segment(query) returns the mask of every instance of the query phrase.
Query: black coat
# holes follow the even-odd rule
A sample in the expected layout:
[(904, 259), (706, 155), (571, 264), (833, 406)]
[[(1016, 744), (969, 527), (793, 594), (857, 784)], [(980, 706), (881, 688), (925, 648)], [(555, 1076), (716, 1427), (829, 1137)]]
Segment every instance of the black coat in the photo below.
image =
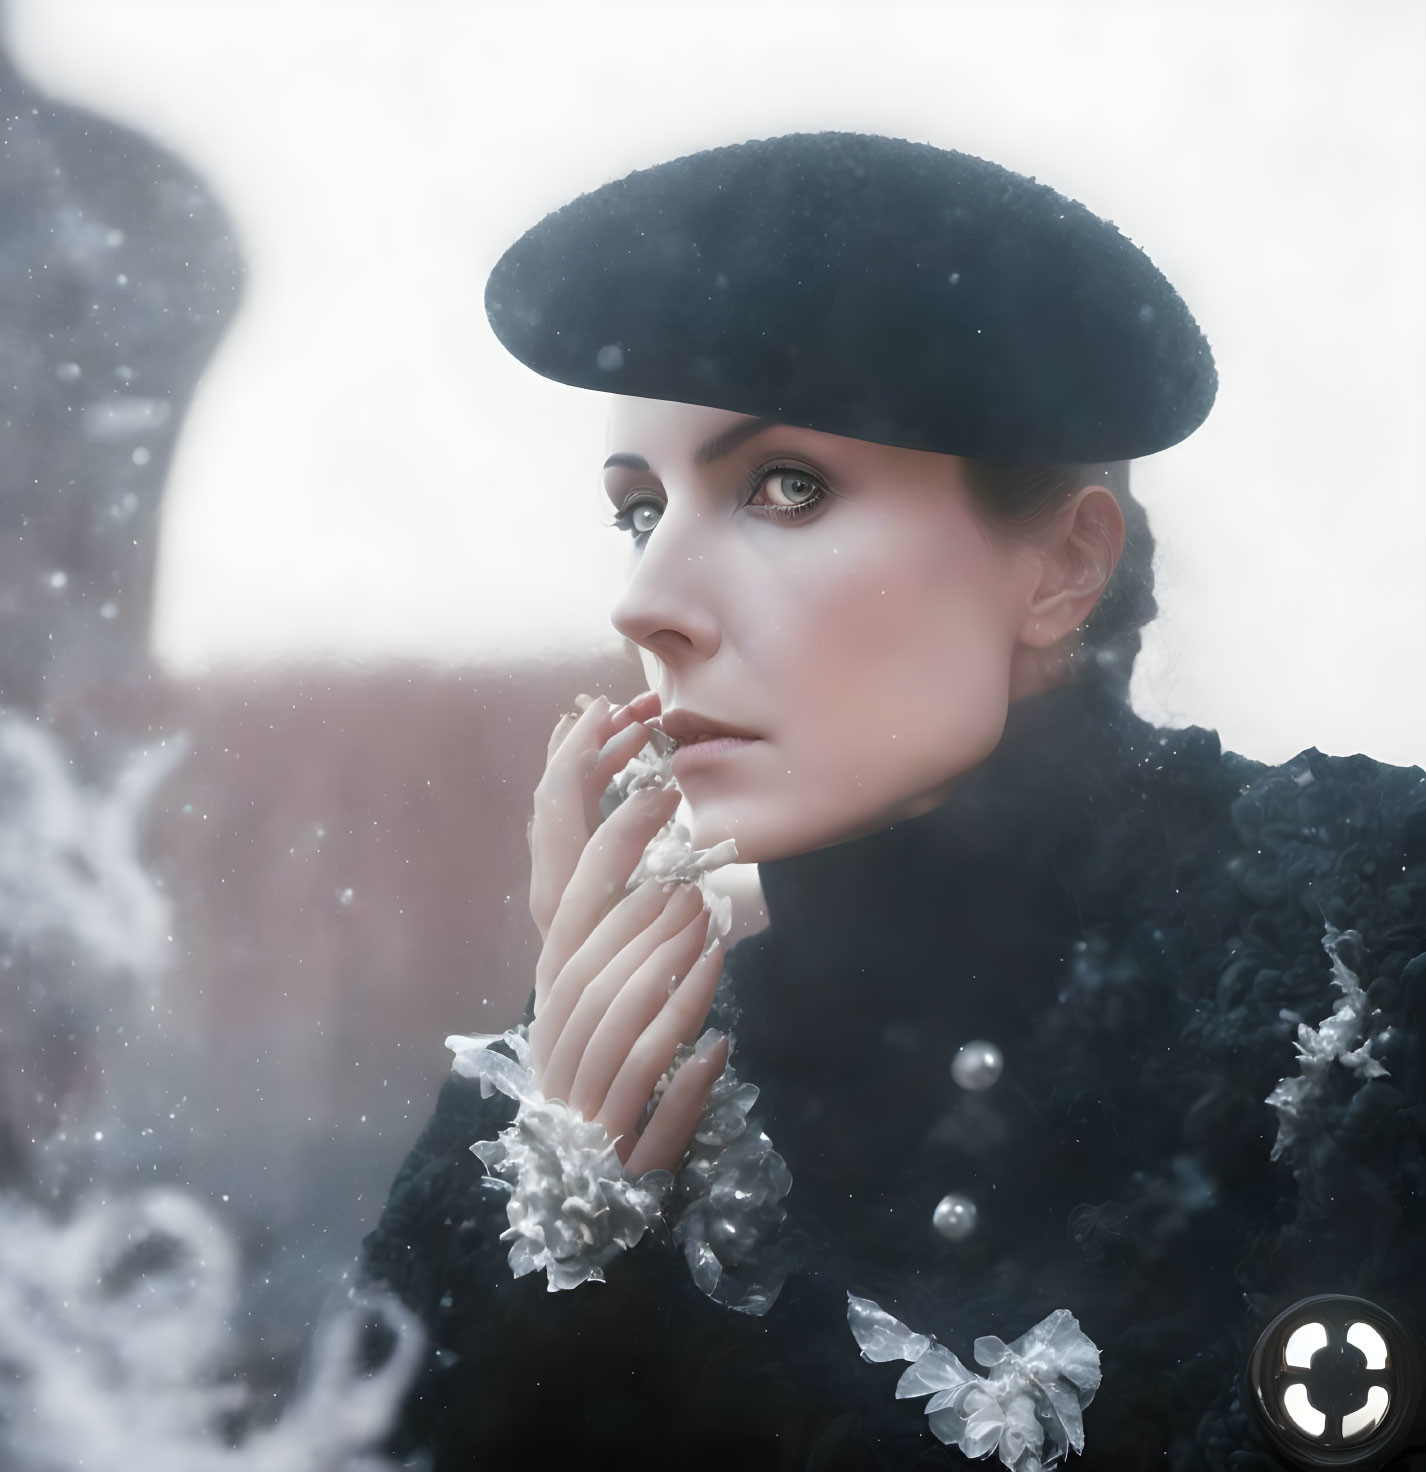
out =
[[(437, 1469), (542, 1465), (856, 1469), (967, 1465), (929, 1433), (923, 1402), (893, 1399), (901, 1365), (863, 1362), (847, 1325), (847, 1290), (871, 1299), (972, 1364), (971, 1341), (984, 1334), (1012, 1340), (1056, 1308), (1068, 1308), (1102, 1352), (1103, 1383), (1085, 1414), (1085, 1468), (1207, 1468), (1254, 1472), (1296, 1465), (1270, 1449), (1244, 1403), (1243, 1375), (1253, 1343), (1276, 1311), (1314, 1292), (1361, 1295), (1426, 1331), (1426, 774), (1310, 750), (1276, 769), (1223, 753), (1213, 732), (1153, 728), (1105, 690), (1084, 684), (1018, 702), (1000, 747), (936, 810), (852, 842), (760, 866), (771, 926), (730, 950), (718, 1007), (733, 1029), (737, 1072), (763, 1090), (754, 1114), (792, 1170), (785, 1237), (800, 1264), (765, 1317), (734, 1313), (702, 1295), (668, 1236), (647, 1238), (607, 1269), (608, 1281), (550, 1295), (542, 1272), (514, 1281), (504, 1256), (505, 1201), (467, 1147), (506, 1126), (516, 1106), (453, 1076), (364, 1245), (366, 1274), (393, 1287), (429, 1326), (433, 1343), (391, 1448), (428, 1448)], [(1281, 1079), (1298, 1076), (1297, 1024), (1320, 1024), (1341, 997), (1323, 941), (1329, 925), (1345, 932), (1337, 952), (1367, 989), (1372, 1052), (1389, 1072), (1373, 1079), (1333, 1062), (1280, 1159), (1269, 1158), (1281, 1121), (1265, 1100)], [(960, 1089), (947, 1068), (958, 1045), (986, 1038), (1004, 1050), (1004, 1076), (982, 1093)], [(932, 1231), (933, 1207), (950, 1190), (975, 1200), (979, 1226), (960, 1243)]]

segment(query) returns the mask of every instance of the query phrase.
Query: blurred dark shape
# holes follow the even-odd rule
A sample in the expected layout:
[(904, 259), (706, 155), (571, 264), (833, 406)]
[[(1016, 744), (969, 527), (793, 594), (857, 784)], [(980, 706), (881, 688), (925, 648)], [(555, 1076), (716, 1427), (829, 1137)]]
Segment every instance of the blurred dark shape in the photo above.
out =
[(194, 172), (153, 142), (86, 111), (53, 102), (27, 84), (0, 48), (0, 533), (0, 706), (62, 720), (90, 760), (102, 760), (105, 736), (87, 716), (96, 689), (146, 679), (159, 504), (177, 432), (196, 382), (239, 300), (243, 267), (228, 219)]
[[(108, 786), (154, 720), (152, 674), (147, 650), (161, 494), (182, 414), (241, 293), (242, 266), (228, 220), (194, 172), (152, 141), (81, 109), (55, 102), (25, 82), (0, 44), (0, 520), (0, 716), (19, 745), (0, 753), (1, 807), (21, 892), (25, 854), (43, 853), (68, 807), (80, 812), (88, 785)], [(104, 1095), (102, 1051), (130, 1000), (108, 957), (65, 920), (66, 886), (57, 886), (46, 932), (37, 938), (18, 885), (0, 886), (0, 1184), (33, 1184), (34, 1152), (69, 1119), (85, 1116)], [(105, 876), (76, 871), (77, 889), (103, 890)]]

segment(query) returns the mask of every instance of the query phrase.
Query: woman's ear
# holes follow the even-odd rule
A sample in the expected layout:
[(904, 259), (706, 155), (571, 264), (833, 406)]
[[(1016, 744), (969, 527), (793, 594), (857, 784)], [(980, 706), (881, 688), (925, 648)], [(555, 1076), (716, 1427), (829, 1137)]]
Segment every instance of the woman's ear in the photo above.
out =
[(1125, 534), (1124, 515), (1114, 495), (1103, 485), (1085, 485), (1058, 510), (1036, 541), (1041, 574), (1030, 599), (1020, 641), (1034, 648), (1047, 649), (1058, 643), (1086, 620), (1103, 593), (1123, 549)]

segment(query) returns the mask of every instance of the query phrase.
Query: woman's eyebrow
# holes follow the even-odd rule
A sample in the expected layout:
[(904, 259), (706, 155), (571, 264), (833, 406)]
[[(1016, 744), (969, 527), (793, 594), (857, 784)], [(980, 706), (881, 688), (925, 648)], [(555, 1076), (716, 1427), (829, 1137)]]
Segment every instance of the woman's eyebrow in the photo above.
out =
[[(776, 425), (778, 421), (761, 418), (747, 418), (711, 438), (695, 452), (694, 462), (701, 465), (709, 464), (727, 455), (748, 439)], [(617, 453), (607, 458), (603, 469), (625, 468), (646, 472), (651, 468), (642, 456), (625, 453)]]
[(776, 421), (763, 418), (748, 418), (712, 438), (699, 448), (695, 454), (695, 463), (702, 465), (710, 463), (730, 453), (745, 441), (775, 425)]

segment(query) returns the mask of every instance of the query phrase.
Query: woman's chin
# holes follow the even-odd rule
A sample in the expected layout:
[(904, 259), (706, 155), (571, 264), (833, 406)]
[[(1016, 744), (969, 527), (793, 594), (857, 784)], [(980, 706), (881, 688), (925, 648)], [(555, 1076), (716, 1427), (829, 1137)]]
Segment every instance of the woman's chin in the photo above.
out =
[(771, 856), (763, 851), (769, 836), (766, 818), (755, 815), (749, 811), (748, 805), (725, 799), (700, 801), (689, 799), (689, 810), (685, 820), (689, 826), (691, 846), (696, 850), (709, 849), (730, 838), (737, 844), (737, 862), (748, 863)]
[[(715, 815), (710, 812), (707, 805), (700, 803), (690, 803), (690, 810), (682, 816), (689, 829), (691, 846), (696, 850), (708, 849), (728, 838), (738, 839), (737, 822), (731, 820), (724, 814)], [(742, 859), (742, 845), (740, 841), (738, 858)]]
[(736, 863), (750, 864), (775, 861), (820, 846), (815, 840), (809, 843), (801, 827), (791, 820), (779, 822), (778, 815), (764, 806), (755, 810), (751, 804), (725, 800), (691, 803), (691, 818), (687, 819), (692, 847), (697, 850), (708, 849), (727, 839), (733, 839), (737, 848)]

